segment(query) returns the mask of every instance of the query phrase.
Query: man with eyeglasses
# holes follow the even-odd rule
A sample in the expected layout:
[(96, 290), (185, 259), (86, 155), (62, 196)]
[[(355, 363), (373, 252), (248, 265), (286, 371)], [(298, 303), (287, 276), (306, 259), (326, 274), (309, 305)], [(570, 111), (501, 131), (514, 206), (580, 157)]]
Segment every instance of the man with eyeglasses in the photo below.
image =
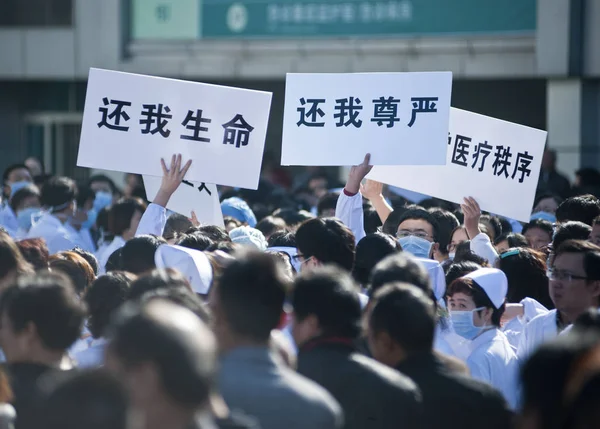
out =
[(556, 250), (552, 265), (548, 271), (549, 281), (549, 292), (556, 309), (536, 317), (527, 324), (520, 339), (518, 350), (519, 357), (523, 359), (530, 355), (540, 344), (555, 337), (582, 314), (591, 307), (600, 307), (600, 247), (588, 242), (580, 240), (568, 240), (560, 245)]

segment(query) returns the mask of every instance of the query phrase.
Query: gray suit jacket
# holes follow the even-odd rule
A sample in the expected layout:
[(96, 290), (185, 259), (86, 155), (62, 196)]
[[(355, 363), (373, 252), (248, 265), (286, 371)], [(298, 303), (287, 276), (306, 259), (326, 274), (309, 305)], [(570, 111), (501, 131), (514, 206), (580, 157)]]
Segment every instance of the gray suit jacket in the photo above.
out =
[(317, 384), (284, 366), (267, 347), (243, 347), (231, 351), (222, 358), (219, 380), (219, 389), (229, 407), (234, 410), (238, 409), (257, 419), (262, 429), (331, 429), (340, 428), (343, 423), (343, 413), (338, 403), (327, 391)]

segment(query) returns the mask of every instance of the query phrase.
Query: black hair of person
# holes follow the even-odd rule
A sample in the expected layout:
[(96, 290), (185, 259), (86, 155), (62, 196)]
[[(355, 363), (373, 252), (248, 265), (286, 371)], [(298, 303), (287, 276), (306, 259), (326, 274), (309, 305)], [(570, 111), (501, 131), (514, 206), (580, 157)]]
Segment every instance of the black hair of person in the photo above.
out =
[(233, 243), (232, 241), (226, 242), (227, 241), (223, 241), (212, 244), (207, 250), (208, 252), (212, 252), (221, 251), (227, 254), (232, 254), (234, 253), (241, 248), (240, 244)]
[(288, 247), (297, 248), (296, 244), (295, 233), (287, 230), (282, 230), (284, 231), (279, 231), (271, 235), (268, 240), (268, 247)]
[(88, 320), (87, 325), (94, 339), (103, 337), (108, 326), (111, 318), (115, 312), (127, 299), (129, 289), (135, 278), (131, 273), (114, 271), (97, 278), (87, 290), (84, 297), (88, 310)]
[(453, 262), (448, 268), (446, 274), (446, 288), (454, 281), (470, 273), (482, 268), (481, 265), (471, 261), (461, 261), (459, 262)]
[(98, 261), (95, 255), (94, 254), (79, 247), (76, 247), (70, 250), (70, 251), (77, 254), (87, 261), (91, 267), (96, 277), (98, 274), (99, 269), (98, 265)]
[(155, 254), (158, 247), (167, 243), (164, 238), (151, 235), (141, 235), (128, 240), (122, 248), (121, 257), (122, 269), (133, 274), (140, 274), (152, 270), (156, 268), (155, 259)]
[(593, 226), (600, 225), (600, 216), (599, 216), (595, 218), (594, 219), (592, 225)]
[(314, 315), (318, 320), (320, 329), (325, 336), (332, 336), (356, 339), (361, 331), (361, 318), (362, 312), (357, 286), (350, 275), (346, 272), (334, 266), (319, 267), (299, 275), (294, 282), (293, 295), (291, 300), (295, 316), (299, 321), (303, 321), (309, 316)]
[(57, 374), (48, 374), (40, 383), (40, 399), (33, 415), (28, 417), (28, 424), (31, 420), (31, 427), (49, 429), (130, 429), (131, 413), (129, 397), (121, 381), (103, 369), (95, 369), (83, 372), (73, 372)]
[(322, 263), (330, 263), (338, 266), (351, 272), (354, 264), (355, 252), (355, 237), (351, 230), (339, 220), (332, 218), (314, 218), (303, 223), (296, 232), (296, 241), (298, 250), (305, 258), (314, 257)]
[(317, 212), (318, 216), (323, 216), (323, 212), (327, 210), (335, 210), (336, 208), (338, 199), (340, 194), (338, 193), (329, 192), (320, 198), (317, 204)]
[(0, 316), (5, 315), (10, 321), (14, 332), (21, 332), (31, 324), (35, 325), (38, 336), (45, 348), (54, 351), (61, 351), (66, 350), (79, 338), (85, 317), (85, 307), (80, 301), (69, 279), (63, 275), (46, 271), (40, 271), (34, 275), (22, 276), (15, 283), (4, 290), (0, 298)]
[(25, 164), (19, 163), (14, 164), (10, 165), (4, 170), (2, 178), (3, 180), (3, 185), (6, 185), (10, 175), (13, 171), (21, 169), (25, 169), (25, 170), (29, 171), (29, 169)]
[[(520, 247), (526, 247), (529, 245), (527, 239), (524, 235), (517, 233), (510, 232), (512, 233), (502, 234), (495, 238), (494, 245), (498, 245), (504, 241), (507, 241), (509, 248)], [(552, 233), (549, 234), (552, 236)]]
[(105, 270), (106, 272), (115, 271), (119, 271), (123, 270), (122, 263), (122, 259), (121, 257), (123, 248), (120, 248), (116, 250), (109, 256), (105, 266)]
[(307, 212), (299, 210), (293, 209), (278, 209), (273, 212), (273, 216), (282, 218), (290, 228), (292, 228), (306, 221), (314, 218), (314, 216)]
[(10, 200), (10, 206), (12, 210), (16, 213), (18, 209), (18, 207), (22, 205), (24, 201), (28, 198), (35, 197), (40, 199), (41, 195), (40, 191), (36, 186), (32, 184), (33, 185), (28, 185), (19, 190), (14, 194)]
[(424, 220), (432, 226), (433, 234), (433, 241), (437, 242), (440, 229), (438, 222), (434, 216), (426, 210), (417, 206), (409, 206), (403, 212), (398, 214), (394, 210), (387, 218), (383, 226), (383, 232), (390, 234), (395, 237), (397, 236), (399, 226), (406, 220)]
[(103, 182), (108, 184), (111, 189), (111, 193), (115, 194), (119, 191), (112, 179), (105, 175), (100, 174), (98, 175), (94, 175), (89, 178), (87, 184), (87, 186), (91, 188), (91, 185), (95, 182)]
[(499, 223), (500, 222), (503, 234), (502, 235), (508, 234), (513, 232), (513, 227), (511, 223), (505, 218), (504, 217), (500, 217), (499, 219), (498, 217)]
[(177, 239), (179, 236), (184, 234), (189, 228), (194, 227), (190, 219), (183, 215), (178, 213), (172, 213), (167, 219), (162, 235), (165, 240)]
[(462, 226), (464, 223), (464, 214), (460, 208), (458, 208), (452, 212), (456, 216)]
[(563, 223), (569, 221), (579, 221), (591, 226), (594, 219), (600, 215), (600, 200), (594, 196), (589, 194), (587, 194), (568, 198), (559, 205), (556, 211), (556, 217), (558, 222)]
[(241, 254), (224, 269), (217, 286), (219, 307), (224, 313), (229, 327), (238, 335), (259, 342), (268, 342), (272, 330), (278, 326), (290, 285), (283, 269), (276, 256), (264, 253), (252, 252), (246, 252)]
[(552, 247), (555, 252), (563, 243), (569, 240), (588, 240), (592, 227), (582, 222), (576, 221), (570, 221), (565, 223), (558, 225), (555, 231), (552, 241)]
[(498, 263), (497, 267), (505, 273), (508, 281), (508, 289), (506, 298), (508, 303), (519, 303), (525, 298), (533, 298), (549, 309), (553, 309), (554, 305), (549, 294), (549, 282), (547, 274), (546, 259), (546, 254), (527, 247), (521, 247), (515, 248), (501, 254)]
[(360, 285), (367, 286), (372, 272), (376, 265), (387, 256), (401, 251), (401, 246), (391, 235), (380, 232), (367, 235), (360, 240), (356, 247), (356, 253), (354, 267), (352, 273), (353, 277)]
[(374, 297), (374, 305), (370, 314), (369, 326), (374, 333), (385, 332), (401, 347), (404, 352), (410, 355), (417, 354), (431, 353), (435, 334), (436, 320), (436, 311), (435, 306), (429, 297), (419, 288), (409, 284), (396, 282), (389, 284), (378, 290)]
[(600, 309), (596, 308), (591, 308), (581, 314), (575, 321), (572, 328), (578, 331), (595, 330), (600, 334)]
[[(456, 293), (462, 293), (472, 298), (475, 304), (475, 308), (483, 307), (490, 308), (493, 310), (491, 318), (491, 322), (495, 327), (500, 327), (501, 318), (504, 313), (506, 306), (504, 302), (499, 308), (496, 308), (482, 287), (474, 280), (470, 278), (463, 277), (452, 282), (448, 287), (446, 293), (448, 300)], [(481, 309), (478, 313), (482, 311)]]
[(427, 269), (413, 257), (405, 252), (400, 252), (388, 256), (378, 263), (373, 269), (370, 280), (369, 295), (371, 297), (383, 286), (389, 283), (395, 282), (399, 282), (411, 284), (421, 289), (428, 295), (433, 295), (433, 291)]
[(189, 281), (178, 271), (171, 269), (161, 270), (163, 269), (156, 269), (151, 272), (137, 278), (131, 285), (129, 289), (127, 299), (131, 301), (140, 300), (146, 293), (163, 289), (185, 289), (189, 291), (192, 291)]
[(427, 211), (437, 220), (438, 228), (436, 239), (439, 244), (439, 251), (443, 254), (448, 254), (447, 248), (452, 239), (452, 234), (455, 229), (461, 225), (454, 214), (441, 208), (432, 208)]
[(231, 239), (227, 232), (224, 228), (214, 225), (201, 225), (196, 230), (201, 233), (205, 235), (215, 242), (231, 242)]
[(44, 184), (41, 190), (40, 201), (43, 207), (53, 208), (62, 206), (76, 200), (77, 196), (77, 187), (74, 181), (67, 177), (52, 177)]
[(525, 235), (528, 230), (533, 228), (537, 228), (547, 233), (552, 237), (554, 231), (552, 223), (546, 220), (542, 219), (534, 219), (528, 223), (523, 226), (522, 234)]
[(186, 234), (180, 237), (176, 244), (183, 247), (187, 248), (201, 251), (205, 251), (215, 244), (208, 236), (200, 232), (197, 232), (192, 234)]
[(364, 229), (366, 234), (372, 234), (377, 232), (381, 230), (383, 224), (376, 210), (372, 205), (368, 204), (364, 204), (363, 207)]
[(459, 244), (456, 248), (456, 252), (455, 257), (453, 261), (457, 263), (465, 261), (470, 261), (475, 263), (483, 267), (489, 266), (489, 262), (484, 258), (474, 253), (470, 248), (470, 241), (466, 241)]
[(78, 194), (76, 200), (78, 209), (79, 208), (83, 208), (87, 202), (91, 200), (92, 202), (95, 198), (95, 192), (90, 188), (86, 186), (78, 186)]
[(502, 226), (498, 217), (489, 215), (490, 214), (485, 214), (480, 217), (480, 223), (482, 223), (487, 224), (491, 226), (493, 230), (492, 233), (494, 234), (494, 238), (498, 237), (503, 234)]
[(272, 216), (268, 216), (260, 220), (257, 224), (255, 228), (262, 232), (265, 237), (267, 237), (275, 233), (286, 229), (287, 225), (283, 219), (276, 217)]
[(109, 213), (109, 219), (108, 223), (110, 232), (117, 236), (121, 236), (131, 225), (131, 221), (136, 211), (137, 212), (144, 213), (146, 209), (146, 204), (139, 198), (130, 197), (121, 199), (111, 206)]
[(562, 254), (569, 253), (582, 254), (584, 258), (583, 262), (586, 278), (587, 276), (587, 281), (596, 281), (600, 280), (600, 247), (590, 242), (582, 240), (568, 240), (560, 245), (557, 249), (554, 250), (555, 254), (555, 259)]
[(185, 287), (171, 287), (167, 288), (161, 288), (149, 291), (143, 294), (140, 298), (141, 303), (146, 304), (156, 299), (160, 299), (165, 300), (186, 308), (196, 315), (202, 321), (207, 324), (211, 324), (211, 314), (208, 307), (199, 297), (199, 296)]
[(564, 423), (563, 428), (574, 429), (584, 429), (600, 427), (600, 409), (597, 407), (600, 402), (600, 374), (597, 372), (582, 380), (582, 384), (569, 400), (567, 408), (565, 412)]

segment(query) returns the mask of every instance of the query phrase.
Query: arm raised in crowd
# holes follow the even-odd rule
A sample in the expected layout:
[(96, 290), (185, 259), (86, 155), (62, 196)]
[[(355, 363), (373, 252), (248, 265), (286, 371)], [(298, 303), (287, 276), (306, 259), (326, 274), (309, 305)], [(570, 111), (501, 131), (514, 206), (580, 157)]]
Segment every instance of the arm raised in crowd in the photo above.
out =
[(387, 202), (383, 196), (382, 189), (383, 191), (383, 184), (379, 182), (372, 180), (367, 179), (364, 185), (360, 184), (360, 191), (364, 197), (366, 197), (371, 203), (375, 209), (379, 217), (383, 224), (384, 224), (389, 215), (392, 213), (393, 209)]
[(479, 224), (481, 213), (481, 208), (475, 199), (471, 197), (466, 197), (461, 207), (464, 214), (464, 223), (470, 242), (470, 247), (473, 252), (487, 260), (492, 267), (495, 266), (498, 259), (498, 255), (488, 236), (480, 231)]

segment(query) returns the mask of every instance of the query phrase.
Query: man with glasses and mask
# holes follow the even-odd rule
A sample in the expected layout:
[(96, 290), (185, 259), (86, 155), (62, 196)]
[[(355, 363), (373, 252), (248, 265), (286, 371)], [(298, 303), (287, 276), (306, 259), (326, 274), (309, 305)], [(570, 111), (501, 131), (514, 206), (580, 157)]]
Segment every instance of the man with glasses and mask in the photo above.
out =
[(589, 308), (600, 306), (600, 247), (588, 242), (580, 240), (567, 240), (556, 249), (552, 264), (548, 271), (550, 296), (557, 309), (536, 317), (527, 324), (520, 339), (518, 350), (519, 357), (523, 359), (530, 355), (540, 344), (555, 337)]

